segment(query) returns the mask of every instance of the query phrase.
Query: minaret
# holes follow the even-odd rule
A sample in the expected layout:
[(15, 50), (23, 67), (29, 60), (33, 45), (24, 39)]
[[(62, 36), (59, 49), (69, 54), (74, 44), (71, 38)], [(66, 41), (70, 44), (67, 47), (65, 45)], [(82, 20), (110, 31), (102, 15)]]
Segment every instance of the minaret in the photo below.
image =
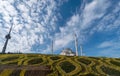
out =
[(8, 42), (9, 39), (11, 39), (11, 36), (10, 36), (13, 25), (14, 24), (12, 24), (8, 34), (5, 36), (6, 40), (6, 41), (2, 50), (3, 55), (5, 53)]
[(76, 34), (74, 34), (75, 40), (75, 46), (76, 52), (76, 56), (78, 56), (78, 40)]
[(83, 55), (82, 52), (83, 49), (81, 44), (80, 47), (81, 57)]

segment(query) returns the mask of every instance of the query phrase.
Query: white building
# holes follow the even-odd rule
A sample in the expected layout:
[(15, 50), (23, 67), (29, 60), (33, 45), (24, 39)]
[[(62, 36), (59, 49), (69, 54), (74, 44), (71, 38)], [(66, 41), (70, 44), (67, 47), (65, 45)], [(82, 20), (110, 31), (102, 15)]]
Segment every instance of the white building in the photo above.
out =
[(61, 55), (71, 56), (75, 56), (76, 54), (73, 52), (72, 51), (70, 48), (66, 48), (65, 50), (64, 48), (60, 54)]

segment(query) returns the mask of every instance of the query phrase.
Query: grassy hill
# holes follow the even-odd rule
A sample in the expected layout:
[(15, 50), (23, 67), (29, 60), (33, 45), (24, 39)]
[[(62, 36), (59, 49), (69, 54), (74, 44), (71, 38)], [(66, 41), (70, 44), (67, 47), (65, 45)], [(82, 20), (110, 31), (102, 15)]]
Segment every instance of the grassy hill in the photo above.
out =
[[(14, 65), (18, 66), (17, 67), (17, 68), (22, 66), (22, 67), (27, 66), (33, 65), (31, 66), (35, 67), (40, 66), (49, 66), (49, 67), (51, 71), (47, 76), (120, 76), (120, 58), (110, 58), (94, 57), (80, 57), (72, 56), (74, 57), (65, 56), (61, 56), (57, 55), (57, 56), (37, 54), (0, 54), (0, 76), (42, 76), (38, 74), (40, 71), (36, 69), (32, 70), (34, 69), (31, 70), (24, 68), (16, 70), (14, 70), (14, 68), (16, 68)], [(11, 64), (13, 69), (12, 69), (7, 69), (1, 66), (11, 66)], [(35, 71), (37, 72), (32, 73), (30, 72)], [(43, 68), (40, 69), (44, 69), (44, 67)], [(26, 75), (29, 74), (31, 75)]]

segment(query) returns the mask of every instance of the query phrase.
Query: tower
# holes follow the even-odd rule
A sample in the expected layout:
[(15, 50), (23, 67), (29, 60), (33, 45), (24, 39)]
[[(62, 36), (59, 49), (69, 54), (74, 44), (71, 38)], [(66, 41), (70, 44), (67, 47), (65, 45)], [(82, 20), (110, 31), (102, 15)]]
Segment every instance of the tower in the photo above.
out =
[(76, 56), (78, 56), (78, 40), (76, 34), (74, 34), (75, 42), (75, 46), (76, 52)]
[(13, 25), (13, 23), (10, 28), (9, 33), (5, 36), (6, 40), (6, 41), (2, 50), (3, 55), (5, 53), (8, 42), (9, 39), (11, 39), (11, 36), (10, 36)]

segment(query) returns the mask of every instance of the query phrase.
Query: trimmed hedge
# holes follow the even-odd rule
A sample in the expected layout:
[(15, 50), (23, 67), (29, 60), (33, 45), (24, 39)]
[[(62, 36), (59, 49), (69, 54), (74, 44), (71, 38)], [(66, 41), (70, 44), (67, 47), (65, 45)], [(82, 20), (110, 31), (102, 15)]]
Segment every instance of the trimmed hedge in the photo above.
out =
[(112, 68), (107, 67), (103, 65), (104, 66), (101, 66), (102, 71), (107, 74), (113, 76), (120, 76), (120, 71), (116, 70)]
[(95, 65), (91, 66), (91, 68), (95, 73), (99, 74), (99, 73), (96, 68), (97, 64), (95, 62)]
[(89, 57), (89, 58), (97, 60), (101, 59), (100, 58), (96, 57)]
[(92, 62), (91, 61), (83, 58), (79, 58), (78, 61), (83, 63), (87, 65), (88, 65)]
[(14, 65), (18, 65), (18, 62), (11, 62), (9, 63), (6, 64)]
[(96, 75), (92, 73), (88, 73), (89, 74), (81, 75), (79, 76), (96, 76)]
[(55, 60), (59, 60), (61, 58), (57, 56), (52, 56), (54, 57), (50, 57), (50, 59)]
[(3, 62), (7, 61), (11, 61), (15, 60), (19, 58), (18, 56), (10, 56), (12, 57), (8, 57), (1, 60)]
[(28, 61), (28, 65), (37, 64), (44, 62), (43, 61), (43, 59), (41, 58), (34, 58), (36, 59), (32, 59)]
[(76, 67), (71, 63), (67, 61), (63, 61), (65, 62), (60, 63), (60, 67), (67, 73), (71, 72), (71, 71), (75, 70)]
[(112, 63), (112, 64), (120, 67), (120, 62), (112, 61), (109, 62)]

